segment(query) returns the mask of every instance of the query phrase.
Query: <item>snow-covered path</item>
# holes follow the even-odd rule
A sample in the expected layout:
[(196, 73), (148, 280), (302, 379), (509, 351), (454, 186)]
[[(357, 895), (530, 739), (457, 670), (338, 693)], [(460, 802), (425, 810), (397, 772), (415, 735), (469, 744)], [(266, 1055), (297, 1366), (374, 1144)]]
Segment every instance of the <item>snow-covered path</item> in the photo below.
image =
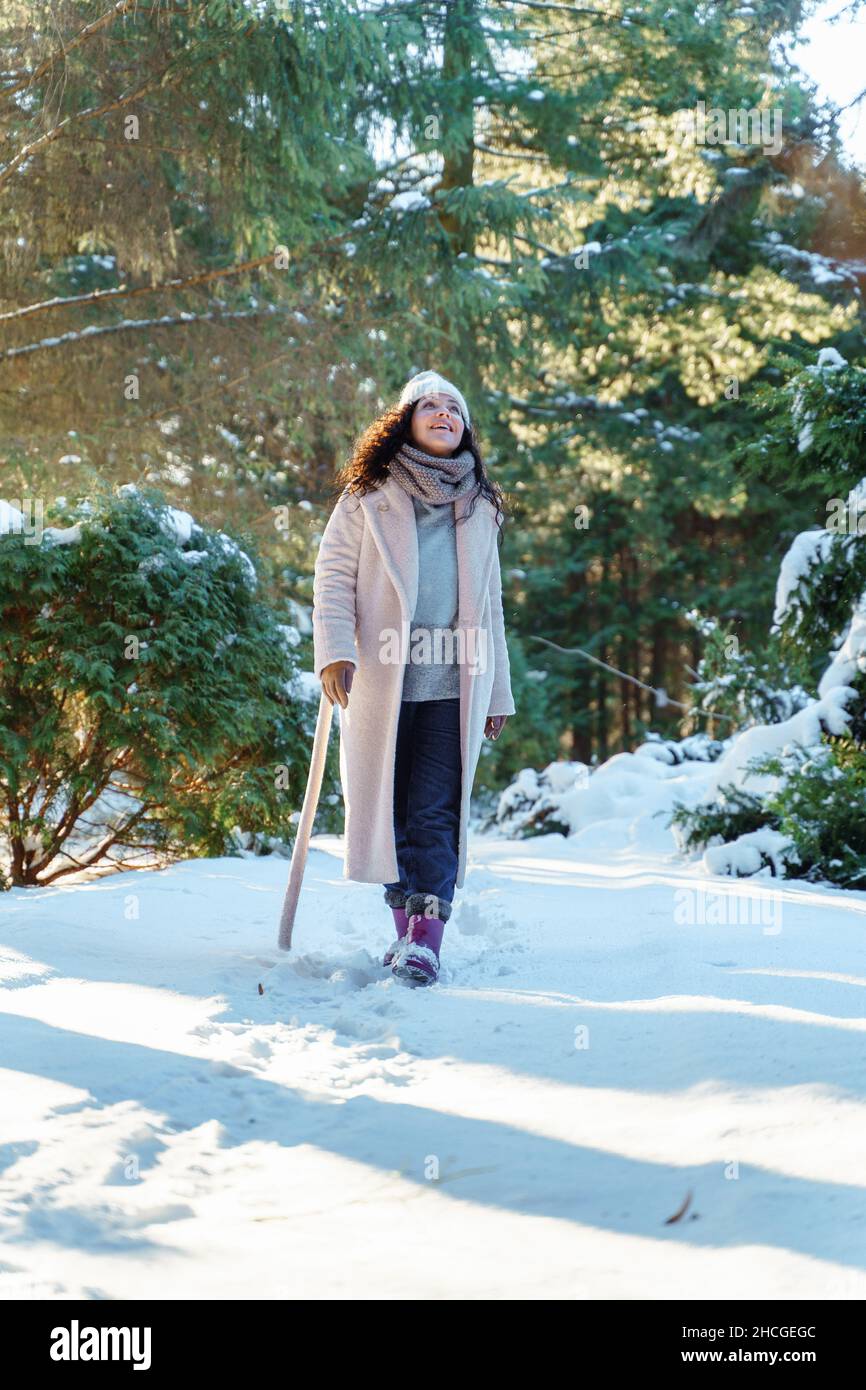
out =
[[(0, 896), (0, 1296), (31, 1298), (351, 1297), (866, 1298), (866, 894), (710, 878), (656, 849), (613, 849), (598, 836), (510, 841), (472, 836), (468, 875), (445, 934), (443, 981), (433, 991), (403, 989), (377, 963), (392, 934), (380, 888), (343, 881), (338, 839), (314, 839), (290, 956), (274, 947), (287, 862), (271, 858), (188, 861), (169, 870)], [(692, 1193), (681, 1220), (665, 1224)]]

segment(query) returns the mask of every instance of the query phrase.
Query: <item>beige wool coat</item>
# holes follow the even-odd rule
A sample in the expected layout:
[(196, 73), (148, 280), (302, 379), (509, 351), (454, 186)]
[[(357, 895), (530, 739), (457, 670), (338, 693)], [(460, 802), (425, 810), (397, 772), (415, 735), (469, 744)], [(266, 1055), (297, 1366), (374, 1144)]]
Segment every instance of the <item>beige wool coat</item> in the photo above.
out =
[[(343, 659), (355, 664), (346, 710), (337, 705), (340, 733), (340, 770), (345, 812), (343, 878), (386, 884), (398, 880), (393, 818), (394, 775), (397, 731), (405, 666), (411, 649), (411, 622), (418, 596), (419, 566), (416, 520), (411, 497), (391, 476), (361, 497), (341, 494), (323, 532), (315, 566), (312, 619), (316, 678), (331, 663)], [(457, 524), (455, 534), (458, 569), (458, 633), (463, 633), (459, 669), (462, 778), (457, 888), (464, 884), (470, 799), (488, 715), (515, 714), (504, 626), (495, 509), (485, 496), (477, 496), (473, 515)], [(455, 518), (468, 512), (469, 498), (455, 499)]]

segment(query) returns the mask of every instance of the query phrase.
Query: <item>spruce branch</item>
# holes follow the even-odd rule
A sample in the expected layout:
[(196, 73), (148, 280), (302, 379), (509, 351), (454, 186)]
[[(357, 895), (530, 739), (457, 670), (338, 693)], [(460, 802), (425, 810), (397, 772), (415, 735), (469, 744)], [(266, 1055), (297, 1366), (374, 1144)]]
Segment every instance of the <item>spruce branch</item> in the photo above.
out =
[[(128, 106), (154, 91), (181, 82), (186, 76), (187, 68), (178, 66), (174, 73), (175, 62), (171, 61), (159, 72), (134, 89), (110, 101), (75, 112), (65, 117), (49, 130), (18, 151), (4, 168), (0, 169), (0, 189), (21, 166), (34, 154), (66, 133), (72, 127), (83, 121), (95, 119)], [(228, 41), (203, 61), (211, 64), (231, 50)], [(242, 31), (231, 36), (231, 44), (249, 34), (254, 27), (251, 23)], [(185, 54), (187, 62), (191, 55)]]
[[(125, 285), (105, 290), (98, 290), (75, 296), (57, 297), (0, 313), (0, 323), (25, 318), (37, 313), (91, 303), (100, 303), (104, 301), (193, 288), (203, 284), (253, 271), (273, 263), (274, 251), (265, 255), (230, 266), (156, 284), (130, 287)], [(321, 251), (348, 239), (350, 234), (345, 231), (310, 246), (296, 257), (296, 262), (305, 255)]]
[[(128, 106), (156, 88), (167, 84), (168, 74), (172, 71), (170, 66), (136, 88), (111, 101), (73, 113), (65, 117), (49, 130), (21, 148), (0, 171), (0, 189), (21, 166), (37, 152), (66, 133), (70, 127), (82, 121), (97, 118)], [(179, 71), (174, 80), (180, 80), (183, 74)]]
[(165, 315), (158, 318), (123, 320), (115, 324), (90, 326), (8, 349), (0, 353), (0, 361), (44, 350), (57, 349), (73, 342), (82, 341), (120, 332), (137, 331), (142, 329), (181, 326), (208, 321), (214, 322), (262, 317), (268, 315), (286, 314), (291, 311), (270, 304), (253, 309), (227, 311), (209, 311), (200, 313), (182, 312), (176, 315)]
[(272, 253), (224, 268), (200, 273), (186, 278), (169, 280), (159, 284), (129, 287), (125, 285), (113, 289), (97, 290), (84, 294), (50, 299), (5, 312), (0, 314), (0, 322), (6, 322), (27, 317), (42, 312), (84, 304), (164, 292), (170, 290), (186, 289), (216, 280), (242, 274), (274, 262)]
[[(56, 63), (64, 60), (68, 55), (118, 18), (138, 8), (138, 0), (117, 0), (114, 6), (103, 15), (84, 27), (67, 43), (55, 50), (34, 69), (13, 85), (0, 90), (0, 96), (7, 99), (36, 82), (54, 67)], [(160, 7), (157, 3), (149, 12)]]

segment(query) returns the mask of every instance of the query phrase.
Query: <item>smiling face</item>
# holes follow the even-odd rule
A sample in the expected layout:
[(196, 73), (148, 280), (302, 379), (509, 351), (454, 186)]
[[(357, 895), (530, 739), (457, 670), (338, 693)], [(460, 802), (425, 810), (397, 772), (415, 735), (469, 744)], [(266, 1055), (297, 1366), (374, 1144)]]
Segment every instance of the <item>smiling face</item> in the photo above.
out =
[(417, 402), (412, 415), (410, 429), (413, 444), (431, 454), (445, 456), (454, 453), (459, 446), (465, 426), (458, 402), (449, 394), (436, 393), (422, 396)]

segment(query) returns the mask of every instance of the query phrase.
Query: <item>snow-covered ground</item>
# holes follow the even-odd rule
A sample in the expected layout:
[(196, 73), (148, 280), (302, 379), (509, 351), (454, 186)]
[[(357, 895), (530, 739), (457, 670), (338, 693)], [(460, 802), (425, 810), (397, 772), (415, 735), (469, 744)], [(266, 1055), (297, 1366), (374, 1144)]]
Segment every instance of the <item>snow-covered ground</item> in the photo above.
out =
[(599, 824), (567, 840), (556, 834), (523, 841), (473, 835), (467, 878), (446, 931), (441, 984), (429, 991), (402, 988), (377, 963), (392, 934), (380, 887), (343, 881), (339, 838), (317, 836), (310, 853), (291, 954), (274, 946), (288, 863), (277, 858), (221, 859), (0, 896), (0, 1242), (0, 1295), (10, 1298), (787, 1298), (866, 1298), (866, 896), (791, 882), (713, 878), (653, 841), (624, 843)]

